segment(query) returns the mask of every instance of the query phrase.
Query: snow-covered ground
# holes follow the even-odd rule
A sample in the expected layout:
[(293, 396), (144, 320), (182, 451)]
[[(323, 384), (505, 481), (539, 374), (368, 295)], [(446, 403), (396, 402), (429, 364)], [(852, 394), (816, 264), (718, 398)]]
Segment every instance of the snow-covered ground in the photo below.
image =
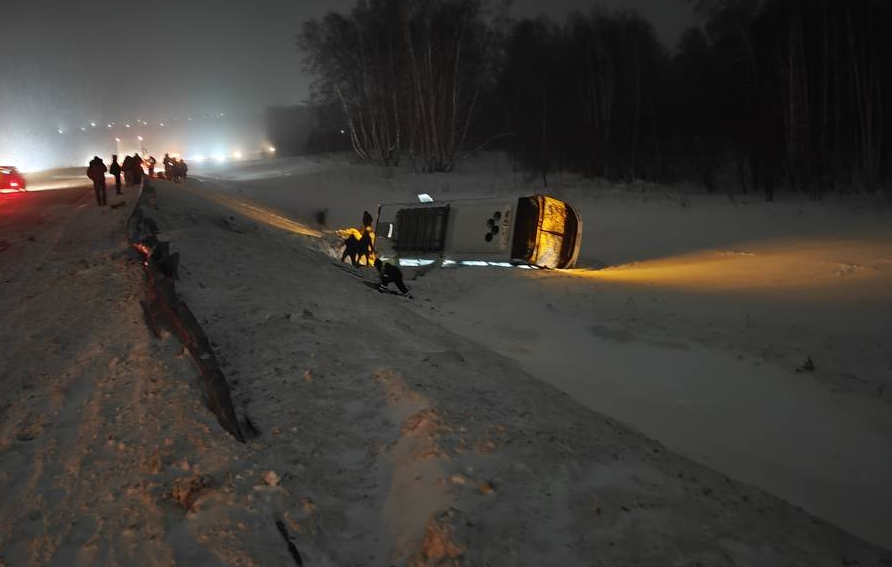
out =
[[(892, 495), (892, 353), (892, 210), (882, 196), (829, 197), (819, 204), (786, 194), (776, 203), (764, 203), (759, 196), (706, 195), (680, 189), (659, 192), (646, 186), (616, 187), (567, 178), (552, 178), (549, 193), (573, 203), (586, 219), (581, 266), (610, 266), (605, 270), (550, 272), (492, 269), (437, 270), (411, 283), (419, 299), (411, 310), (518, 363), (521, 368), (594, 409), (629, 424), (679, 452), (735, 478), (760, 487), (865, 538), (892, 549), (892, 522), (887, 521)], [(319, 209), (326, 209), (330, 227), (357, 226), (362, 212), (381, 202), (410, 201), (423, 191), (439, 199), (537, 192), (537, 178), (529, 182), (497, 156), (488, 156), (447, 175), (415, 175), (334, 160), (295, 159), (253, 163), (204, 173), (203, 182), (230, 195), (272, 207), (290, 218), (311, 222)], [(809, 358), (814, 362), (814, 372), (798, 372)]]
[[(747, 475), (747, 467), (771, 479), (798, 477), (808, 491), (828, 477), (828, 496), (849, 490), (851, 516), (865, 524), (889, 492), (877, 479), (886, 450), (865, 460), (870, 444), (887, 439), (888, 395), (871, 387), (884, 381), (878, 354), (864, 344), (863, 383), (837, 377), (826, 350), (810, 351), (830, 284), (796, 308), (783, 294), (812, 295), (812, 287), (768, 286), (755, 295), (728, 288), (711, 294), (676, 278), (665, 289), (616, 275), (508, 270), (440, 270), (413, 281), (415, 300), (381, 295), (335, 264), (323, 233), (301, 223), (327, 207), (332, 224), (353, 225), (379, 200), (407, 200), (420, 183), (431, 194), (483, 192), (504, 190), (491, 171), (418, 178), (336, 162), (281, 161), (177, 185), (158, 182), (158, 210), (149, 211), (182, 259), (178, 289), (213, 341), (239, 413), (258, 429), (244, 446), (226, 434), (201, 402), (195, 370), (172, 335), (157, 342), (145, 327), (138, 301), (144, 291), (139, 268), (124, 255), (124, 208), (98, 209), (88, 190), (2, 217), (0, 259), (0, 513), (0, 565), (285, 565), (294, 563), (285, 539), (294, 543), (306, 565), (889, 565), (891, 555), (756, 488), (753, 482), (795, 503), (795, 495)], [(638, 199), (610, 190), (581, 204), (592, 232), (598, 204), (637, 210), (637, 202), (654, 203), (654, 222), (672, 220), (675, 200), (644, 193)], [(858, 284), (851, 308), (883, 334), (883, 296), (874, 279), (855, 269), (844, 281)], [(849, 309), (838, 308), (833, 351), (841, 368), (853, 363), (846, 349), (875, 331), (853, 325)], [(863, 476), (839, 480), (840, 457), (824, 460), (812, 476), (780, 449), (855, 458)], [(618, 249), (592, 248), (588, 262), (627, 263)], [(783, 309), (818, 310), (791, 335)], [(815, 373), (795, 374), (805, 354), (815, 360)], [(872, 230), (883, 225), (857, 209), (853, 214)], [(709, 199), (682, 197), (692, 212)], [(885, 543), (866, 530), (845, 526), (848, 531)], [(807, 420), (802, 406), (827, 412)], [(790, 419), (767, 427), (783, 408)], [(873, 427), (871, 437), (846, 437)]]
[[(595, 412), (527, 373), (516, 363), (431, 320), (439, 306), (422, 292), (414, 301), (379, 294), (339, 267), (326, 255), (324, 242), (299, 225), (287, 226), (255, 204), (248, 207), (201, 184), (165, 185), (159, 187), (156, 220), (183, 260), (179, 290), (211, 335), (233, 388), (235, 405), (261, 432), (247, 444), (251, 468), (240, 475), (254, 479), (264, 471), (276, 472), (272, 485), (255, 498), (240, 500), (254, 532), (263, 515), (283, 520), (308, 565), (642, 565), (671, 564), (807, 565), (881, 561), (831, 527), (776, 499), (675, 454), (623, 424)], [(202, 499), (190, 515), (212, 543), (218, 541), (236, 507)], [(237, 493), (239, 462), (205, 471), (214, 478), (225, 478), (223, 491)]]

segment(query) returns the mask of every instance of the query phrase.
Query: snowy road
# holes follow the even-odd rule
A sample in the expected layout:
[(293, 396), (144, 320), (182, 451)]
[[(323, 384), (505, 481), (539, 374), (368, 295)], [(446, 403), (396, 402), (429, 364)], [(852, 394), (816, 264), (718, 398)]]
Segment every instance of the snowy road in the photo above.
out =
[[(786, 499), (861, 536), (892, 549), (892, 523), (885, 521), (892, 499), (892, 375), (892, 322), (892, 226), (888, 212), (856, 198), (835, 203), (738, 203), (722, 197), (594, 192), (571, 186), (554, 191), (581, 210), (587, 226), (582, 258), (620, 266), (611, 270), (562, 274), (493, 270), (445, 270), (413, 282), (417, 294), (433, 302), (418, 313), (521, 364), (524, 369), (598, 411), (624, 421), (683, 454)], [(518, 189), (522, 182), (502, 171), (446, 176), (401, 176), (356, 166), (299, 160), (213, 173), (207, 184), (305, 222), (324, 207), (335, 226), (354, 226), (361, 212), (379, 202), (410, 200), (416, 191), (448, 196), (480, 196)], [(815, 364), (814, 372), (797, 372), (810, 358)]]

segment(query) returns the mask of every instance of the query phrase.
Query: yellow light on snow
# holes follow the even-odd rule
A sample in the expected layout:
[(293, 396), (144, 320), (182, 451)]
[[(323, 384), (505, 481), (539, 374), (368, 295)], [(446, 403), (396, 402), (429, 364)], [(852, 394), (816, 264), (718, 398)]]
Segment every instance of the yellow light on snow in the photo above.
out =
[(811, 239), (798, 238), (738, 244), (733, 250), (705, 250), (672, 257), (649, 260), (597, 270), (569, 270), (565, 273), (602, 282), (673, 289), (703, 293), (715, 292), (781, 296), (792, 300), (813, 297), (837, 297), (842, 301), (854, 297), (888, 297), (892, 288), (892, 270), (884, 269), (887, 261), (882, 259), (892, 257), (892, 232), (864, 238)]

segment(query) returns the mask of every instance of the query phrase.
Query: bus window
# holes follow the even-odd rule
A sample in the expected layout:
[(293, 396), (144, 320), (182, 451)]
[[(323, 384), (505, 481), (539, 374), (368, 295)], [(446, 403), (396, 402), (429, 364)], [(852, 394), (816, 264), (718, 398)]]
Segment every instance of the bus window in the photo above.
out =
[(536, 197), (525, 197), (519, 199), (515, 219), (515, 223), (511, 257), (516, 260), (529, 261), (533, 257), (538, 239), (539, 213), (539, 205)]
[(443, 207), (429, 207), (402, 209), (397, 212), (396, 225), (396, 250), (420, 253), (440, 252), (444, 251), (449, 206)]
[[(535, 229), (530, 228), (526, 229), (524, 237), (527, 241), (527, 255), (524, 259), (537, 266), (545, 268), (566, 268), (574, 266), (578, 252), (577, 236), (581, 225), (575, 210), (564, 202), (550, 197), (538, 195), (534, 197), (536, 204)], [(525, 223), (530, 223), (525, 219)], [(532, 240), (533, 244), (528, 243)]]

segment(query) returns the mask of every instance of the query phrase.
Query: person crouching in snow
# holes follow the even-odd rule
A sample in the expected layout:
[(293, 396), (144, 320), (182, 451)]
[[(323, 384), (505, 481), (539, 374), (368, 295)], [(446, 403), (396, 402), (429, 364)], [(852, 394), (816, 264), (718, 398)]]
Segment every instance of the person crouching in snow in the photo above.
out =
[(399, 267), (388, 263), (384, 263), (379, 259), (375, 259), (374, 264), (379, 273), (380, 279), (380, 288), (385, 292), (390, 283), (394, 283), (399, 290), (404, 295), (409, 295), (409, 290), (405, 285), (402, 273)]

